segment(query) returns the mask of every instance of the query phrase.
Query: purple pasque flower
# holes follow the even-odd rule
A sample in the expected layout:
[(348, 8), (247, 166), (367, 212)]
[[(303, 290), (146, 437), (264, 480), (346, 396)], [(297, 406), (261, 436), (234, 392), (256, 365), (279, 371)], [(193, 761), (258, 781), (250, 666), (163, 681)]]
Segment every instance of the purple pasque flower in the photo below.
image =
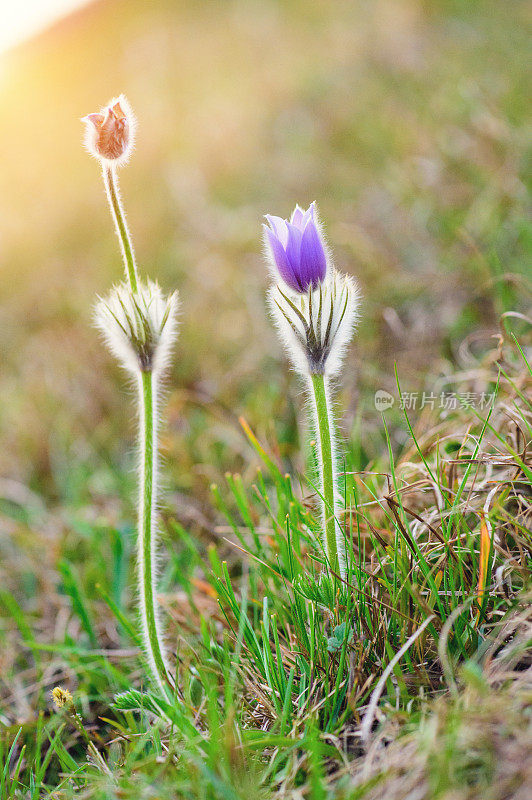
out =
[(316, 288), (325, 278), (327, 270), (327, 258), (325, 244), (319, 228), (314, 201), (305, 212), (297, 204), (289, 221), (276, 216), (266, 215), (269, 226), (264, 225), (266, 244), (270, 252), (274, 265), (285, 283), (295, 292), (306, 293), (309, 287)]

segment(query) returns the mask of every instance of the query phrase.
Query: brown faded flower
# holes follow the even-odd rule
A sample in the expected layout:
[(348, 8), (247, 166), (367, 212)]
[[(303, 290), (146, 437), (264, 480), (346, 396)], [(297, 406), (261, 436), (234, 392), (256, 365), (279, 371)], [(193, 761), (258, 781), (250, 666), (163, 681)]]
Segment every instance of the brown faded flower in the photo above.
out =
[(135, 123), (134, 115), (125, 96), (121, 95), (113, 99), (98, 113), (92, 113), (81, 119), (86, 124), (85, 143), (89, 152), (97, 158), (119, 165), (128, 159), (133, 146)]

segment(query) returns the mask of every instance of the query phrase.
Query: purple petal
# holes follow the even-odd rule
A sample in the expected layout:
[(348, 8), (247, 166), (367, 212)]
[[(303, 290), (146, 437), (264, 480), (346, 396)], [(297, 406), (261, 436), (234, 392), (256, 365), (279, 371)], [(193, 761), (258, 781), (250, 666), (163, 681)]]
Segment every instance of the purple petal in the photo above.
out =
[(271, 229), (264, 225), (264, 227), (275, 265), (281, 277), (289, 287), (296, 291), (299, 291), (299, 286), (293, 269), (287, 257), (286, 253), (282, 244)]
[(300, 290), (304, 291), (300, 278), (300, 254), (302, 235), (302, 231), (297, 227), (288, 222), (288, 242), (286, 248), (286, 256), (294, 272), (295, 278), (299, 285)]
[(303, 229), (304, 226), (302, 224), (304, 217), (304, 212), (299, 205), (296, 205), (291, 218), (291, 223), (297, 226), (298, 228)]
[(302, 237), (300, 248), (300, 266), (298, 276), (300, 284), (306, 288), (311, 284), (315, 286), (321, 282), (325, 277), (327, 265), (323, 244), (315, 224), (312, 220), (307, 225)]
[(309, 222), (315, 222), (315, 203), (312, 203), (304, 213), (301, 228), (304, 231), (306, 227)]
[(288, 240), (288, 236), (287, 225), (286, 221), (280, 217), (272, 215), (265, 215), (265, 216), (273, 231), (285, 248)]

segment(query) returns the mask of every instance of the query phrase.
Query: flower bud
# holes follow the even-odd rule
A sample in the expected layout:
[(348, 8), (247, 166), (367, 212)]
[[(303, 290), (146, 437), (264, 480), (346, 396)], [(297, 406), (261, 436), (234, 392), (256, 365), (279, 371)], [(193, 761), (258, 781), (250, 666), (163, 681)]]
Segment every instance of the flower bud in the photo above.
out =
[(135, 374), (139, 372), (154, 372), (162, 370), (166, 365), (176, 338), (178, 298), (176, 291), (166, 298), (157, 284), (150, 281), (146, 284), (139, 283), (136, 291), (132, 292), (129, 285), (122, 283), (112, 289), (108, 297), (98, 301), (95, 311), (95, 318), (97, 326), (103, 334), (110, 349), (126, 369)]
[(109, 104), (98, 113), (92, 113), (81, 119), (86, 124), (85, 137), (85, 144), (87, 149), (94, 157), (118, 166), (128, 160), (134, 144), (135, 120), (132, 110), (124, 94), (111, 100)]
[(275, 273), (279, 274), (287, 286), (292, 290), (299, 293), (306, 293), (309, 288), (316, 289), (326, 278), (328, 262), (326, 245), (319, 225), (315, 203), (312, 203), (306, 211), (296, 206), (289, 221), (276, 216), (265, 215), (270, 227), (263, 225), (266, 249)]

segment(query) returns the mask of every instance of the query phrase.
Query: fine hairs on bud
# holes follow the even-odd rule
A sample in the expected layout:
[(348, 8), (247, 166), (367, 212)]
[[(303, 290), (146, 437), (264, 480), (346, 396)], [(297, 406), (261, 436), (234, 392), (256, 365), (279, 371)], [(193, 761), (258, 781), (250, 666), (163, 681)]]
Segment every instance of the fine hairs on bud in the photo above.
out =
[(166, 299), (157, 283), (148, 280), (147, 284), (139, 283), (137, 291), (132, 292), (128, 284), (122, 283), (114, 287), (106, 298), (99, 299), (95, 311), (95, 321), (109, 348), (125, 369), (134, 374), (146, 371), (160, 373), (167, 365), (177, 333), (178, 293), (174, 292)]
[(108, 166), (121, 166), (129, 160), (134, 146), (136, 127), (136, 120), (130, 105), (125, 96), (122, 94), (112, 100), (98, 112), (89, 114), (80, 120), (85, 123), (85, 146), (90, 154)]
[(357, 322), (360, 294), (354, 279), (331, 267), (325, 281), (316, 288), (309, 287), (304, 294), (294, 292), (281, 283), (274, 284), (268, 291), (268, 305), (281, 340), (294, 368), (305, 378), (310, 374), (324, 374), (328, 379), (340, 374), (345, 349), (352, 337)]

